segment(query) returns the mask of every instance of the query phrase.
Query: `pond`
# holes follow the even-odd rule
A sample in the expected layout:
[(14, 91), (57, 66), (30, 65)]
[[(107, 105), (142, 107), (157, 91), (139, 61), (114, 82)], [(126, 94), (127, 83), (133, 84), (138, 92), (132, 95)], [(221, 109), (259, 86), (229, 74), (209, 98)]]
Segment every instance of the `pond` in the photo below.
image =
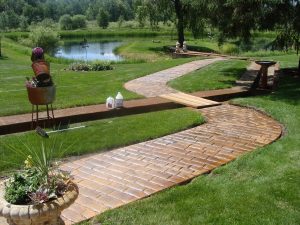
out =
[(89, 42), (85, 40), (84, 41), (72, 42), (67, 42), (62, 46), (60, 46), (54, 54), (55, 57), (59, 57), (63, 58), (79, 60), (90, 61), (96, 60), (115, 61), (120, 61), (124, 59), (120, 56), (114, 53), (114, 49), (118, 47), (123, 43), (118, 41), (106, 42)]

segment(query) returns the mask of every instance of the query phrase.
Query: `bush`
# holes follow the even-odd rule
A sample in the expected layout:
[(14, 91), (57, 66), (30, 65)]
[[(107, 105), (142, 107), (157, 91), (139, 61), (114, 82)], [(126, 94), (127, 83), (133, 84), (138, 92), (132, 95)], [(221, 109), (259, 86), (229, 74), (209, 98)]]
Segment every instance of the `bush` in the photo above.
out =
[(222, 52), (226, 54), (237, 54), (239, 53), (239, 49), (237, 45), (228, 43), (227, 43), (223, 45), (222, 48)]
[(94, 63), (90, 66), (92, 66), (92, 69), (90, 70), (95, 71), (99, 71), (108, 70), (112, 70), (113, 68), (109, 62), (105, 62), (103, 63), (97, 62), (99, 63)]
[(82, 28), (86, 28), (87, 24), (86, 21), (86, 17), (83, 15), (76, 15), (72, 17), (72, 28), (75, 29)]
[(90, 71), (91, 69), (91, 65), (86, 63), (82, 63), (77, 62), (73, 63), (69, 66), (69, 70), (78, 71)]
[(73, 26), (72, 23), (72, 19), (70, 15), (68, 14), (64, 14), (66, 15), (61, 16), (59, 21), (60, 27), (63, 30), (71, 30)]
[(73, 63), (69, 66), (69, 70), (78, 71), (97, 71), (112, 70), (113, 68), (110, 62), (98, 62), (90, 64), (86, 63), (74, 62), (76, 63)]
[(29, 35), (29, 39), (31, 43), (32, 47), (38, 46), (43, 48), (46, 52), (49, 51), (50, 51), (57, 47), (59, 43), (59, 38), (58, 33), (51, 29), (52, 28), (41, 26), (39, 26), (32, 29)]

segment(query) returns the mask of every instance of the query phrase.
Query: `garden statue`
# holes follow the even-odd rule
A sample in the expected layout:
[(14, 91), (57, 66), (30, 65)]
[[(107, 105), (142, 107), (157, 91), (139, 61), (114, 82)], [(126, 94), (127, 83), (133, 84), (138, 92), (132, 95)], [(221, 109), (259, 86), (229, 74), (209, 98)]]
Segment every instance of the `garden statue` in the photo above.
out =
[(183, 44), (183, 49), (182, 47), (183, 52), (187, 52), (187, 48), (186, 41), (184, 41)]
[(37, 87), (43, 87), (52, 86), (53, 84), (50, 74), (50, 67), (49, 63), (45, 61), (44, 56), (44, 52), (42, 48), (38, 47), (37, 47), (32, 50), (31, 60), (32, 62), (32, 68), (35, 75), (35, 76), (33, 79), (34, 85)]
[(175, 53), (180, 53), (181, 51), (180, 47), (180, 43), (178, 42), (176, 42)]

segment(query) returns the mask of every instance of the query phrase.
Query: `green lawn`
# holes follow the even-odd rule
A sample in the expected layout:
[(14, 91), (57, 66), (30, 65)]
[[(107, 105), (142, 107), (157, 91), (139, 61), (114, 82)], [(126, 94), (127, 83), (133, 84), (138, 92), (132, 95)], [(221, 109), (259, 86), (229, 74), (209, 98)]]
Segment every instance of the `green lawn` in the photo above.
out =
[[(161, 60), (149, 63), (127, 64), (114, 64), (114, 70), (95, 72), (78, 72), (63, 70), (69, 66), (66, 64), (51, 63), (51, 73), (57, 86), (57, 93), (56, 100), (54, 104), (54, 108), (63, 108), (102, 103), (104, 103), (108, 96), (115, 96), (118, 91), (121, 91), (126, 100), (142, 97), (134, 93), (127, 91), (123, 86), (127, 81), (171, 67), (188, 62), (196, 58), (167, 60), (169, 59)], [(25, 85), (25, 76), (32, 76), (30, 56), (23, 54), (22, 46), (14, 45), (15, 48), (21, 47), (21, 50), (16, 50), (8, 46), (8, 42), (3, 42), (3, 52), (7, 58), (0, 60), (0, 83), (1, 81), (0, 92), (1, 96), (0, 103), (0, 116), (23, 113), (31, 111), (31, 106), (28, 100)]]
[(169, 82), (169, 85), (173, 88), (181, 91), (190, 93), (192, 92), (199, 91), (220, 89), (229, 88), (234, 86), (236, 80), (238, 80), (242, 74), (246, 71), (246, 68), (249, 62), (240, 60), (229, 60), (217, 62), (202, 69), (193, 72), (184, 76), (178, 78)]
[[(65, 147), (73, 145), (69, 150), (65, 152), (62, 156), (77, 155), (82, 155), (87, 153), (104, 151), (118, 147), (132, 144), (159, 137), (191, 127), (195, 126), (204, 122), (203, 117), (198, 113), (194, 111), (185, 109), (175, 109), (162, 111), (114, 118), (77, 124), (71, 126), (86, 125), (86, 128), (81, 128), (66, 132), (49, 134), (51, 140), (57, 138), (57, 141), (62, 142)], [(4, 171), (10, 169), (17, 168), (23, 163), (24, 159), (14, 152), (8, 149), (7, 146), (11, 144), (19, 149), (23, 142), (30, 146), (38, 147), (41, 139), (35, 132), (28, 132), (12, 135), (0, 136), (0, 171)], [(61, 154), (58, 151), (57, 156)], [(177, 123), (173, 123), (176, 119)], [(13, 162), (17, 164), (8, 163)]]
[[(197, 225), (201, 224), (222, 225), (262, 225), (282, 225), (298, 225), (300, 220), (300, 117), (300, 79), (285, 75), (280, 80), (280, 89), (270, 95), (237, 99), (233, 103), (256, 107), (267, 112), (284, 125), (286, 130), (284, 137), (272, 144), (245, 155), (228, 164), (217, 169), (207, 175), (200, 176), (187, 185), (179, 186), (155, 195), (151, 197), (99, 215), (95, 220), (103, 225), (138, 225), (162, 224), (167, 225)], [(290, 61), (291, 66), (297, 66), (297, 61)]]

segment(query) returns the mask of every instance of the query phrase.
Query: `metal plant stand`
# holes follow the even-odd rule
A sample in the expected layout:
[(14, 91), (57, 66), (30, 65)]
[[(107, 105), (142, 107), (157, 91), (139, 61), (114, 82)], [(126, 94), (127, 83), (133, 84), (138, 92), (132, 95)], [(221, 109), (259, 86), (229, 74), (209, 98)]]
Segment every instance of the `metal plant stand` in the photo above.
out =
[[(47, 87), (27, 87), (28, 98), (32, 105), (32, 118), (31, 127), (32, 129), (38, 126), (39, 126), (39, 121), (46, 121), (47, 123), (52, 122), (52, 125), (56, 124), (55, 123), (54, 111), (53, 110), (52, 104), (55, 99), (56, 90), (55, 86), (51, 86)], [(39, 106), (41, 105), (45, 105), (46, 107), (46, 113), (47, 113), (46, 117), (39, 117)], [(34, 114), (36, 114), (36, 118), (34, 118)]]

